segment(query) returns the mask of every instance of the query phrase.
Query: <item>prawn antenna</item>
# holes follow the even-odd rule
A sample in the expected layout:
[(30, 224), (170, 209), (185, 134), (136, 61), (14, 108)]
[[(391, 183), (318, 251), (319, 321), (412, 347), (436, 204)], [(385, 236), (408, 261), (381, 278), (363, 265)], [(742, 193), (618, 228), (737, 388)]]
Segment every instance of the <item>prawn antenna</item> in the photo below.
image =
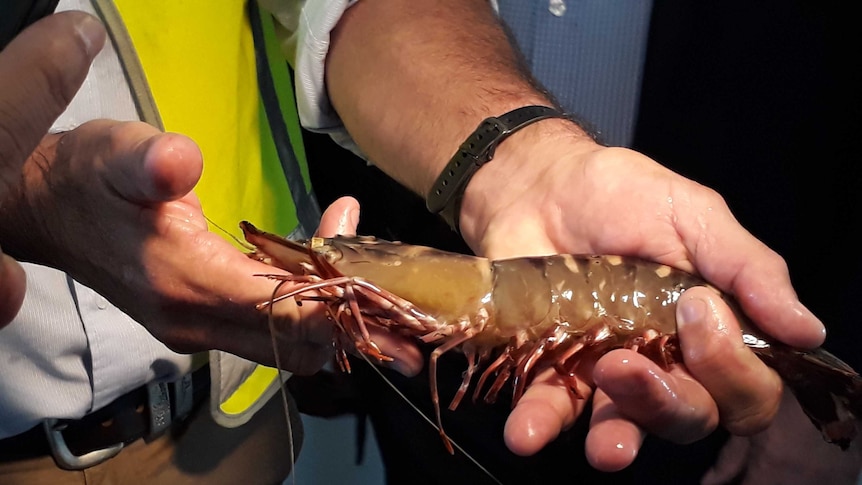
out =
[(247, 242), (240, 238), (238, 236), (227, 230), (217, 223), (208, 217), (209, 216), (204, 215), (205, 220), (211, 225), (217, 229), (221, 232), (227, 237), (234, 241), (242, 247), (248, 250), (253, 251), (255, 248)]
[[(273, 306), (271, 303), (268, 307), (268, 315), (267, 322), (270, 334), (273, 349), (273, 353), (279, 384), (281, 398), (284, 411), (288, 435), (288, 450), (291, 463), (291, 468), (290, 475), (292, 483), (296, 485), (296, 453), (294, 445), (294, 439), (290, 412), (289, 399), (287, 395), (286, 381), (280, 357), (274, 322)], [(287, 281), (286, 280), (278, 283), (273, 290), (270, 301), (272, 302), (279, 290)]]
[[(357, 352), (368, 364), (383, 380), (397, 394), (430, 425), (439, 432), (441, 430), (435, 422), (424, 413), (399, 390), (378, 368), (363, 352)], [(493, 475), (487, 468), (482, 465), (470, 454), (456, 442), (449, 437), (449, 439), (455, 449), (459, 450), (470, 461), (497, 484), (502, 485), (502, 482)]]

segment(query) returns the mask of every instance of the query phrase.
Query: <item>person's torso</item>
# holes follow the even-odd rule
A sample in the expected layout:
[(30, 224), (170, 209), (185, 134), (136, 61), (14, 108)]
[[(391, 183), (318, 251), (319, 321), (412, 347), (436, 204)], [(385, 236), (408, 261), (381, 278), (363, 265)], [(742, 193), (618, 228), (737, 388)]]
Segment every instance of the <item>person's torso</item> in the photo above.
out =
[[(237, 222), (246, 218), (274, 232), (288, 234), (298, 226), (295, 210), (258, 95), (254, 46), (245, 8), (246, 1), (194, 2), (117, 0), (116, 5), (133, 42), (166, 130), (186, 134), (199, 143), (204, 159), (204, 175), (195, 189), (208, 219), (238, 237)], [(189, 370), (191, 357), (172, 352), (104, 298), (56, 270), (27, 264), (28, 288), (25, 304), (14, 322), (0, 331), (0, 354), (5, 360), (0, 386), (0, 438), (22, 432), (46, 417), (76, 418), (102, 406), (127, 391), (155, 379), (170, 379)], [(86, 120), (98, 118), (133, 120), (139, 119), (119, 63), (111, 48), (102, 52), (72, 105), (54, 127), (67, 130)], [(89, 0), (61, 0), (59, 9), (79, 9), (94, 12)]]

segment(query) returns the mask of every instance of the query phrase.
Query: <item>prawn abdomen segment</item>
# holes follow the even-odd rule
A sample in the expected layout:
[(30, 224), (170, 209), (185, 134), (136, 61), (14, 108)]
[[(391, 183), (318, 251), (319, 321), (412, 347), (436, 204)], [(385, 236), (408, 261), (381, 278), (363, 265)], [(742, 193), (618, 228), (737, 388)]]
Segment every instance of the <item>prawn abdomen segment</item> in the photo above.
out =
[(541, 335), (560, 323), (566, 323), (575, 332), (602, 317), (614, 332), (622, 334), (635, 333), (646, 326), (666, 334), (675, 333), (675, 304), (685, 288), (704, 283), (698, 278), (667, 266), (619, 256), (555, 255), (543, 257), (506, 259), (492, 262), (494, 273), (492, 322), (501, 334), (512, 336), (524, 331), (535, 336)]

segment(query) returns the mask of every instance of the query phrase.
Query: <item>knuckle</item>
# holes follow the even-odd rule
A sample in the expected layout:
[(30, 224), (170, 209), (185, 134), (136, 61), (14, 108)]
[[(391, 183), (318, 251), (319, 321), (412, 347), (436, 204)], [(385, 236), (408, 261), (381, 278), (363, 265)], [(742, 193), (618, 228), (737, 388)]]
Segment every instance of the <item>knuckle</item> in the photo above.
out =
[(776, 377), (774, 381), (778, 385), (765, 383), (761, 386), (754, 389), (748, 395), (737, 397), (731, 405), (724, 406), (721, 410), (723, 426), (732, 434), (743, 436), (753, 435), (767, 428), (777, 414), (781, 399), (781, 382)]
[(742, 436), (747, 436), (755, 434), (767, 428), (771, 422), (775, 412), (767, 410), (760, 405), (754, 405), (749, 408), (733, 413), (722, 422), (725, 427), (731, 434)]

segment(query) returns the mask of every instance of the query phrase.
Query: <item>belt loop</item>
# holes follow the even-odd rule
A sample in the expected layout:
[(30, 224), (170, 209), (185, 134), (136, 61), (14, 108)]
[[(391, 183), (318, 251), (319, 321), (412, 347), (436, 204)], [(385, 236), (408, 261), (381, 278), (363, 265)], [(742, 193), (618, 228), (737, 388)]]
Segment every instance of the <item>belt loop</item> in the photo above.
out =
[(180, 421), (190, 414), (194, 406), (194, 399), (193, 376), (191, 372), (183, 375), (180, 379), (169, 384), (173, 398), (174, 418)]
[(91, 451), (80, 456), (74, 455), (68, 447), (62, 434), (66, 426), (65, 424), (59, 423), (57, 419), (46, 419), (43, 424), (49, 445), (51, 449), (54, 460), (58, 467), (68, 470), (83, 470), (99, 464), (117, 455), (124, 448), (124, 443), (121, 442), (107, 448)]
[(149, 408), (149, 432), (147, 436), (148, 441), (153, 439), (159, 436), (169, 428), (172, 422), (170, 398), (167, 383), (163, 382), (153, 382), (146, 385), (147, 389)]

